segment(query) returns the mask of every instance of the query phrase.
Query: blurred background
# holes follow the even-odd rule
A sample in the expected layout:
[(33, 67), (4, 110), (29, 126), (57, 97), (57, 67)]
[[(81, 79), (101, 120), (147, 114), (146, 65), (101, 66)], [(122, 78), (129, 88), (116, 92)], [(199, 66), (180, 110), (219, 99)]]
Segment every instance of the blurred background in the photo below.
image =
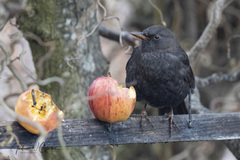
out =
[[(240, 39), (239, 35), (240, 31), (239, 22), (239, 1), (235, 1), (224, 10), (221, 22), (214, 37), (198, 58), (197, 63), (192, 67), (196, 76), (201, 77), (207, 77), (214, 73), (233, 73), (239, 70), (240, 46), (239, 48)], [(179, 1), (171, 0), (173, 1), (162, 0), (153, 2), (160, 8), (163, 14), (163, 18), (169, 28), (174, 32), (182, 47), (188, 52), (200, 36), (207, 25), (210, 18), (210, 14), (214, 1), (197, 0), (195, 1), (189, 0)], [(235, 159), (224, 145), (218, 142), (198, 142), (196, 143), (183, 143), (143, 145), (135, 145), (129, 146), (129, 153), (124, 146), (119, 146), (121, 153), (126, 153), (121, 155), (128, 155), (126, 159), (134, 159), (134, 155), (139, 155), (136, 159), (197, 159), (201, 160), (212, 159)], [(136, 1), (113, 1), (110, 3), (106, 0), (106, 5), (108, 9), (109, 15), (114, 15), (120, 18), (123, 30), (132, 31), (141, 31), (147, 27), (154, 24), (161, 24), (159, 13), (148, 2)], [(239, 104), (239, 83), (220, 83), (200, 89), (200, 95), (202, 104), (214, 112), (238, 112), (240, 108)], [(128, 59), (123, 53), (126, 49), (121, 47), (116, 43), (104, 38), (100, 38), (103, 53), (106, 57), (110, 57), (110, 65), (109, 69), (114, 77), (120, 82), (124, 82), (125, 76), (125, 65)], [(110, 28), (119, 28), (113, 20), (102, 23)], [(155, 109), (148, 108), (152, 114), (157, 114)], [(143, 105), (139, 105), (135, 111), (143, 109)], [(230, 57), (228, 57), (228, 44), (230, 47)], [(132, 148), (136, 148), (136, 154), (133, 154)], [(119, 48), (119, 53), (115, 51)], [(108, 46), (112, 43), (112, 47)]]
[[(129, 43), (122, 46), (116, 41), (99, 36), (97, 29), (92, 36), (80, 42), (80, 46), (75, 44), (80, 41), (79, 35), (85, 35), (91, 31), (96, 25), (97, 20), (100, 21), (105, 13), (103, 9), (98, 6), (96, 1), (82, 2), (71, 1), (60, 4), (54, 1), (62, 11), (61, 14), (67, 15), (63, 23), (64, 27), (56, 25), (57, 30), (62, 36), (65, 41), (69, 38), (67, 42), (64, 42), (63, 56), (60, 62), (62, 70), (57, 73), (68, 84), (69, 79), (74, 79), (79, 90), (83, 88), (83, 94), (70, 88), (70, 91), (63, 94), (72, 94), (70, 100), (63, 95), (64, 98), (55, 102), (66, 111), (67, 118), (93, 118), (87, 106), (87, 100), (79, 97), (86, 97), (88, 88), (92, 80), (100, 76), (107, 76), (107, 72), (110, 71), (113, 78), (115, 78), (120, 84), (124, 84), (126, 75), (125, 70), (126, 63), (130, 57), (133, 48), (129, 48)], [(29, 39), (24, 36), (26, 32), (32, 32), (40, 37), (45, 42), (49, 40), (54, 41), (58, 47), (58, 39), (62, 43), (61, 39), (57, 35), (45, 36), (54, 30), (50, 26), (50, 32), (47, 27), (43, 30), (30, 25), (25, 21), (34, 17), (29, 14), (29, 11), (36, 11), (30, 14), (39, 14), (40, 20), (35, 20), (41, 24), (52, 15), (45, 17), (33, 7), (41, 5), (29, 0), (24, 10), (8, 21), (0, 33), (0, 41), (6, 45), (9, 49), (11, 62), (6, 61), (6, 55), (0, 50), (1, 69), (0, 72), (0, 96), (10, 108), (14, 109), (15, 104), (18, 96), (23, 91), (21, 85), (9, 68), (8, 63), (14, 65), (18, 72), (23, 78), (29, 88), (40, 88), (42, 91), (50, 93), (56, 98), (60, 91), (55, 91), (57, 84), (52, 84), (49, 86), (39, 86), (37, 79), (55, 76), (51, 71), (52, 63), (59, 63), (55, 61), (51, 62), (54, 58), (54, 53), (44, 62), (43, 73), (39, 74), (41, 71), (37, 59), (46, 53), (46, 49), (40, 51), (43, 53), (37, 53), (38, 47), (36, 42), (33, 38)], [(106, 159), (128, 160), (132, 159), (147, 160), (169, 160), (167, 159), (176, 160), (232, 160), (236, 159), (228, 149), (220, 142), (212, 142), (204, 142), (153, 144), (137, 144), (114, 146), (113, 150), (108, 147), (98, 148), (94, 156), (90, 156), (94, 147), (84, 148), (78, 147), (86, 154), (85, 159), (105, 159), (100, 156), (103, 149), (109, 150)], [(235, 0), (227, 6), (223, 13), (220, 25), (209, 44), (200, 54), (192, 67), (196, 76), (201, 77), (207, 77), (214, 73), (225, 73), (232, 74), (240, 69), (240, 0)], [(174, 32), (182, 47), (187, 53), (199, 38), (208, 24), (215, 1), (203, 0), (153, 0), (152, 2), (162, 11), (163, 18), (168, 28)], [(104, 0), (101, 1), (107, 12), (107, 16), (116, 16), (120, 21), (121, 31), (141, 31), (151, 25), (161, 24), (161, 18), (158, 11), (154, 7), (149, 0), (142, 1), (126, 0)], [(222, 113), (227, 112), (236, 112), (240, 111), (240, 83), (219, 83), (199, 89), (202, 104), (214, 112)], [(23, 159), (31, 157), (30, 153), (14, 155), (11, 150), (2, 150), (0, 155), (6, 158), (13, 157), (17, 159)], [(118, 21), (114, 19), (101, 22), (101, 25), (116, 31), (120, 31)], [(0, 107), (0, 121), (14, 120)], [(140, 113), (143, 108), (143, 104), (137, 103), (134, 113)], [(150, 107), (147, 108), (148, 115), (157, 115), (156, 110)], [(91, 72), (91, 57), (88, 55), (92, 55), (95, 66), (95, 70)], [(50, 159), (48, 155), (38, 155), (38, 159)], [(64, 6), (75, 13), (68, 13), (68, 10), (64, 12)], [(96, 44), (95, 51), (90, 46), (92, 42)], [(90, 77), (83, 80), (76, 78), (77, 76), (86, 77)], [(77, 99), (81, 99), (82, 106), (77, 105)], [(17, 42), (13, 48), (11, 45), (16, 38)], [(22, 62), (27, 66), (28, 72), (22, 66)], [(21, 60), (15, 60), (24, 52)], [(67, 36), (68, 32), (76, 32), (76, 35), (72, 34)], [(76, 112), (80, 110), (82, 112), (75, 115), (71, 112)], [(88, 49), (82, 49), (84, 44)], [(81, 68), (90, 67), (82, 71)], [(88, 23), (93, 24), (89, 28)], [(67, 62), (71, 61), (71, 67)], [(73, 60), (74, 56), (78, 60)], [(88, 116), (83, 117), (82, 114)], [(92, 17), (91, 12), (94, 13)], [(89, 21), (89, 19), (96, 19)]]

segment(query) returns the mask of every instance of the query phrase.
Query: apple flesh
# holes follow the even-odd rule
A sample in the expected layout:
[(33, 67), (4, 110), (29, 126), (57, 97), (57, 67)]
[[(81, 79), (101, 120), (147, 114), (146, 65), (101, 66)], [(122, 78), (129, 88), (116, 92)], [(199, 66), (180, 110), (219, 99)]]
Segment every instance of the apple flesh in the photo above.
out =
[[(64, 113), (60, 110), (58, 108), (54, 103), (52, 100), (51, 95), (45, 93), (40, 91), (41, 90), (27, 90), (27, 91), (21, 94), (18, 99), (15, 106), (15, 111), (17, 114), (25, 117), (32, 121), (33, 121), (41, 125), (48, 132), (49, 132), (56, 128), (61, 122), (63, 118)], [(19, 122), (25, 129), (34, 134), (40, 134), (40, 131), (32, 126), (26, 123), (19, 121)]]
[(88, 95), (89, 97), (88, 103), (91, 111), (96, 118), (102, 121), (108, 122), (110, 123), (122, 121), (126, 120), (131, 114), (134, 108), (134, 107), (136, 100), (136, 93), (134, 87), (127, 88), (123, 88), (123, 86), (119, 85), (118, 84), (116, 80), (110, 77), (100, 77), (95, 80), (94, 80), (89, 89)]

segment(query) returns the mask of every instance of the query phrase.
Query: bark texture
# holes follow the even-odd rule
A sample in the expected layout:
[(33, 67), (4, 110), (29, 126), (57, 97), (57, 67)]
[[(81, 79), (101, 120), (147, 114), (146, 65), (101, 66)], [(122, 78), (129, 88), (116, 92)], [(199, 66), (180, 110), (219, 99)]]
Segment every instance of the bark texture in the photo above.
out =
[[(28, 37), (32, 52), (37, 73), (39, 79), (43, 79), (56, 76), (62, 78), (64, 81), (64, 88), (61, 89), (61, 87), (56, 81), (45, 86), (41, 86), (41, 90), (50, 94), (51, 94), (54, 101), (58, 106), (66, 111), (66, 118), (87, 118), (91, 116), (87, 104), (87, 98), (86, 98), (89, 86), (96, 77), (106, 74), (107, 70), (106, 62), (101, 53), (98, 34), (97, 32), (82, 41), (77, 46), (77, 41), (81, 35), (85, 35), (91, 31), (96, 24), (96, 5), (93, 0), (75, 1), (54, 0), (54, 1), (43, 0), (39, 1), (29, 0), (27, 6), (27, 11), (19, 18), (18, 23), (20, 24), (20, 28), (24, 33), (29, 32), (34, 34), (41, 38), (45, 42), (52, 42), (50, 46), (44, 46), (40, 45), (34, 40)], [(50, 52), (51, 47), (55, 48), (54, 52)]]
[[(85, 35), (91, 31), (97, 23), (96, 14), (96, 1), (92, 0), (83, 0), (79, 1), (71, 0), (66, 1), (64, 0), (41, 0), (37, 1), (33, 0), (29, 0), (27, 5), (26, 12), (19, 17), (18, 22), (21, 31), (26, 35), (30, 45), (38, 78), (42, 80), (51, 77), (60, 77), (64, 82), (63, 88), (57, 81), (44, 86), (40, 86), (41, 90), (52, 95), (53, 100), (57, 105), (60, 108), (65, 111), (65, 118), (88, 118), (92, 117), (87, 103), (87, 95), (89, 87), (93, 80), (100, 76), (106, 75), (107, 71), (107, 65), (106, 61), (102, 55), (99, 42), (99, 37), (97, 31), (77, 44), (82, 35)], [(86, 159), (92, 152), (89, 147), (73, 147), (67, 149), (73, 159)], [(43, 152), (44, 159), (63, 159), (63, 153), (62, 148), (51, 150), (44, 149)], [(30, 36), (28, 32), (35, 34), (44, 41), (44, 44), (40, 44)], [(109, 152), (105, 152), (98, 156), (100, 157), (104, 155), (104, 154), (108, 156)]]

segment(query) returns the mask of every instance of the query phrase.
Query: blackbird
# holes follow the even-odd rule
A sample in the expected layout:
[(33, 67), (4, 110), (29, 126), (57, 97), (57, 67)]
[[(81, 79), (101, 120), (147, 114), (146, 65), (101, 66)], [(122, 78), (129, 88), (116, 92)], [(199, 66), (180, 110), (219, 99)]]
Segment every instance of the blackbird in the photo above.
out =
[(173, 120), (173, 114), (188, 114), (188, 111), (185, 104), (184, 100), (189, 93), (189, 128), (191, 125), (191, 111), (190, 102), (191, 98), (190, 95), (192, 94), (195, 87), (195, 80), (193, 72), (190, 66), (188, 57), (184, 50), (181, 47), (173, 33), (168, 29), (160, 25), (155, 25), (147, 28), (141, 32), (136, 32), (130, 33), (134, 36), (142, 39), (142, 44), (134, 49), (128, 62), (127, 61), (126, 70), (127, 75), (126, 80), (126, 86), (128, 87), (132, 85), (135, 89), (137, 94), (137, 101), (143, 101), (153, 107), (158, 108), (159, 115), (168, 115), (170, 128), (169, 133), (171, 137), (172, 124), (177, 126)]

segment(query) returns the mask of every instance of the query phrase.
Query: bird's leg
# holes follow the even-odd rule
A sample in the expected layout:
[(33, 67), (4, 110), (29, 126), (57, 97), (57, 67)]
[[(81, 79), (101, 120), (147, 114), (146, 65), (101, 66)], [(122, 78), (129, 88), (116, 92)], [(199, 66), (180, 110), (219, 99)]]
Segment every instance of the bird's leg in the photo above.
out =
[(106, 123), (107, 131), (110, 132), (111, 132), (112, 128), (112, 123)]
[(153, 124), (147, 114), (146, 108), (147, 104), (148, 103), (145, 103), (144, 108), (139, 116), (139, 114), (133, 114), (130, 116), (137, 117), (141, 116), (140, 119), (140, 127), (142, 130), (143, 132), (143, 118), (147, 118), (145, 119), (150, 123), (152, 127), (154, 127)]
[(179, 132), (179, 129), (176, 123), (174, 122), (173, 117), (174, 113), (173, 115), (173, 109), (171, 106), (170, 112), (166, 114), (167, 118), (169, 121), (169, 137), (171, 137), (172, 131), (172, 125), (174, 125), (178, 130)]
[(140, 124), (141, 129), (143, 129), (143, 124), (142, 126), (143, 120), (143, 118), (146, 118), (147, 120), (151, 125), (153, 128), (153, 125), (147, 114), (146, 108), (147, 104), (148, 103), (145, 103), (144, 108), (141, 113), (141, 117)]
[(189, 91), (189, 97), (188, 95), (189, 99), (188, 98), (189, 102), (188, 104), (189, 106), (189, 120), (188, 127), (191, 128), (192, 128), (192, 121), (191, 108), (191, 87)]

